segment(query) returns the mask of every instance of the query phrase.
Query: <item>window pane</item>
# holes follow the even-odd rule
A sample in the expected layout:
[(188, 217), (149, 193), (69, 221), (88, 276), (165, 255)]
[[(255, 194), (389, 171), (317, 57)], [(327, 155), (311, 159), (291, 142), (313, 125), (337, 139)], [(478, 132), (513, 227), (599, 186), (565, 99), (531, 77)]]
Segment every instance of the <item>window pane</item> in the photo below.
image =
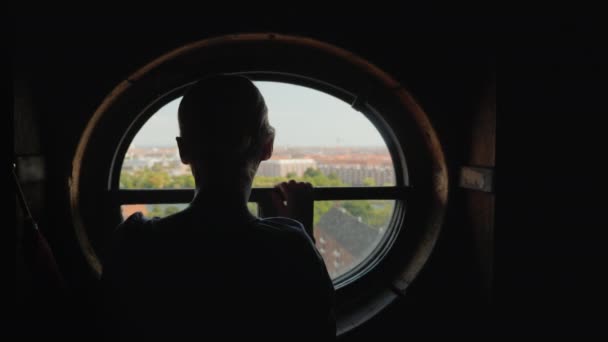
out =
[[(387, 147), (378, 131), (362, 113), (356, 111), (348, 104), (330, 95), (308, 88), (285, 83), (271, 82), (255, 82), (264, 96), (269, 110), (269, 122), (277, 129), (272, 159), (261, 163), (253, 182), (253, 187), (270, 187), (290, 179), (312, 183), (315, 187), (378, 186), (395, 186), (394, 166)], [(393, 213), (395, 200), (352, 200), (348, 201), (316, 201), (314, 207), (314, 221), (316, 245), (333, 280), (359, 265), (371, 255), (386, 233)], [(179, 133), (177, 119), (177, 111), (181, 97), (162, 107), (147, 121), (134, 138), (124, 158), (120, 176), (120, 189), (192, 189), (195, 185), (189, 166), (181, 163), (175, 140)], [(164, 217), (184, 209), (188, 204), (158, 204), (148, 205), (139, 204), (121, 206), (124, 219), (139, 210), (147, 217)], [(258, 203), (248, 203), (249, 210), (257, 217)]]
[(314, 209), (314, 231), (317, 248), (324, 259), (327, 268), (330, 275), (334, 279), (354, 268), (371, 254), (386, 233), (393, 211), (395, 200), (353, 200), (351, 201), (316, 201)]
[[(316, 186), (386, 186), (395, 184), (393, 163), (385, 143), (376, 129), (362, 113), (356, 111), (348, 104), (330, 95), (305, 87), (276, 82), (255, 82), (265, 98), (269, 111), (269, 120), (276, 130), (275, 144), (272, 158), (261, 163), (254, 181), (254, 187), (269, 187), (289, 179), (307, 181)], [(181, 163), (174, 138), (179, 135), (177, 120), (177, 111), (181, 97), (160, 108), (146, 123), (136, 135), (124, 158), (120, 181), (120, 189), (161, 189), (194, 188), (194, 183), (189, 167)]]

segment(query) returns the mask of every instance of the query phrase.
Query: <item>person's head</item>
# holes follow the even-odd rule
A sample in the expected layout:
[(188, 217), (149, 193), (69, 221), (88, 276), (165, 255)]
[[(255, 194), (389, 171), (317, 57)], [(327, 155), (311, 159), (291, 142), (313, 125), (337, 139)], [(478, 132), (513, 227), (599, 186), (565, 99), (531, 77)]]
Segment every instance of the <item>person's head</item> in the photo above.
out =
[(273, 152), (274, 130), (268, 121), (267, 108), (263, 97), (255, 85), (248, 79), (242, 76), (220, 74), (203, 78), (190, 87), (181, 100), (178, 111), (180, 135), (177, 139), (180, 155), (183, 163), (191, 165), (195, 178), (207, 176), (219, 181), (218, 177), (239, 177), (238, 182), (246, 181), (251, 182), (260, 162), (269, 158)]

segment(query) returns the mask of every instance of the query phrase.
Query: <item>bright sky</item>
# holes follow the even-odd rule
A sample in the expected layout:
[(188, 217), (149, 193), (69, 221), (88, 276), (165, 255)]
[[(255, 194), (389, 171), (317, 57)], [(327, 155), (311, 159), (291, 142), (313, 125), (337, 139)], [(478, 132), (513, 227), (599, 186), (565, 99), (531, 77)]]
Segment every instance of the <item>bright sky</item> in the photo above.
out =
[[(363, 114), (355, 110), (348, 104), (332, 96), (310, 88), (285, 83), (271, 82), (255, 82), (265, 98), (269, 111), (269, 121), (276, 128), (275, 146), (386, 146), (378, 131)], [(180, 97), (161, 108), (142, 128), (133, 141), (132, 145), (136, 147), (151, 146), (175, 146), (175, 136), (178, 136), (177, 113)]]

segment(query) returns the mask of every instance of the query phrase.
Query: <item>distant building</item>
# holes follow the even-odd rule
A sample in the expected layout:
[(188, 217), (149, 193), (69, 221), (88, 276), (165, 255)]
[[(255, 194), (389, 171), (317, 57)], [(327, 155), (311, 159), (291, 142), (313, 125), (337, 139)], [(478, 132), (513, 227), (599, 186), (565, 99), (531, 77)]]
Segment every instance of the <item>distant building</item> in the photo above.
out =
[(318, 167), (314, 159), (281, 159), (277, 160), (271, 159), (261, 163), (256, 174), (259, 176), (274, 177), (284, 177), (291, 173), (293, 173), (298, 176), (302, 176), (306, 170), (310, 168), (314, 169)]
[(123, 162), (122, 169), (128, 171), (132, 171), (142, 169), (146, 167), (150, 167), (153, 165), (149, 161), (140, 159), (125, 159)]
[(361, 186), (365, 184), (365, 179), (373, 179), (376, 186), (380, 186), (387, 184), (394, 184), (395, 182), (394, 170), (391, 166), (377, 165), (343, 164), (319, 164), (319, 170), (326, 175), (334, 174), (345, 183), (354, 186)]

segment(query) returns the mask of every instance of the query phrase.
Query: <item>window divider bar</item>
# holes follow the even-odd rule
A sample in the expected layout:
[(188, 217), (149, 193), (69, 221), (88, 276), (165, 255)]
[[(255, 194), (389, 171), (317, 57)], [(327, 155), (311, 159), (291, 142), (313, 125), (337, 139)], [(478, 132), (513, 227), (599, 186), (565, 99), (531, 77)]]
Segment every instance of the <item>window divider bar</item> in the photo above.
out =
[[(313, 198), (316, 201), (333, 200), (365, 200), (388, 199), (405, 199), (408, 193), (410, 188), (406, 186), (394, 186), (390, 187), (318, 187), (313, 189)], [(194, 196), (194, 189), (160, 189), (156, 190), (144, 189), (118, 189), (109, 192), (110, 199), (121, 204), (131, 204), (190, 203)], [(250, 202), (260, 202), (269, 197), (274, 188), (254, 188), (251, 193)]]

